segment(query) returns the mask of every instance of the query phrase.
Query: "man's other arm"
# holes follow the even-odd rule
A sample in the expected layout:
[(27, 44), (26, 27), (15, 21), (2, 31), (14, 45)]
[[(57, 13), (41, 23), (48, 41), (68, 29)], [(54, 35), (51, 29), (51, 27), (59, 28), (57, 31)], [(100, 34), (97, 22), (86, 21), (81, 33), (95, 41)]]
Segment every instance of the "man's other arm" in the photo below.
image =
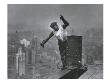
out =
[(44, 47), (45, 43), (54, 35), (53, 30), (46, 39), (41, 42), (43, 43), (39, 44), (43, 47)]
[(64, 24), (62, 25), (63, 29), (66, 29), (67, 26), (69, 26), (69, 23), (66, 21), (62, 15), (60, 15), (60, 19), (62, 20)]

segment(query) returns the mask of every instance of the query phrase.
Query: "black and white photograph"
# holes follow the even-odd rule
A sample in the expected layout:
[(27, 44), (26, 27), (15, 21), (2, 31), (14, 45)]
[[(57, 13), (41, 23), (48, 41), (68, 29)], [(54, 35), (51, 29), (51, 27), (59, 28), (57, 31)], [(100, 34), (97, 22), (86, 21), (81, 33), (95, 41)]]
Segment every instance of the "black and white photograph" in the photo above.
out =
[(103, 4), (7, 4), (7, 78), (10, 79), (103, 79)]

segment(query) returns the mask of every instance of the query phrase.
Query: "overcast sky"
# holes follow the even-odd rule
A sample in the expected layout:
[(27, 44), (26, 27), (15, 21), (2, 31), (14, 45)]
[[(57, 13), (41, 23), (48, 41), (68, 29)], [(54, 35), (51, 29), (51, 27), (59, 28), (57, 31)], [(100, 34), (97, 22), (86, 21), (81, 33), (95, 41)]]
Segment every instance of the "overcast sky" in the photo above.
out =
[(41, 33), (44, 33), (44, 30), (46, 33), (50, 32), (49, 27), (50, 23), (53, 21), (58, 21), (60, 25), (59, 15), (62, 14), (65, 18), (70, 24), (70, 25), (67, 30), (70, 31), (72, 30), (70, 29), (74, 29), (75, 32), (80, 34), (80, 32), (85, 30), (87, 28), (102, 28), (103, 26), (103, 5), (91, 4), (73, 4), (66, 5), (57, 4), (59, 5), (53, 4), (49, 5), (47, 4), (43, 5), (39, 4), (21, 4), (12, 4), (8, 5), (8, 26), (9, 32), (17, 30), (33, 30), (37, 32), (37, 31), (41, 31)]

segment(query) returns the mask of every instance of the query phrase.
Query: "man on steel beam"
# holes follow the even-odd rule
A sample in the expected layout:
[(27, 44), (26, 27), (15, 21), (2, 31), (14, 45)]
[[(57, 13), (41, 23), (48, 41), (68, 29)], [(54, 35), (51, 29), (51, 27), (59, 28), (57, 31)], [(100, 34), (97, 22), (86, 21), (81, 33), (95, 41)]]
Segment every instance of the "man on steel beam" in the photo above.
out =
[(60, 21), (61, 19), (64, 24), (60, 26), (58, 26), (57, 22), (52, 22), (50, 25), (50, 29), (51, 27), (52, 31), (46, 39), (42, 41), (41, 45), (44, 49), (44, 44), (53, 36), (55, 35), (58, 40), (59, 49), (61, 57), (62, 65), (62, 69), (61, 67), (62, 70), (66, 69), (66, 50), (67, 36), (67, 31), (65, 30), (68, 25), (69, 27), (69, 24), (61, 14), (60, 17)]

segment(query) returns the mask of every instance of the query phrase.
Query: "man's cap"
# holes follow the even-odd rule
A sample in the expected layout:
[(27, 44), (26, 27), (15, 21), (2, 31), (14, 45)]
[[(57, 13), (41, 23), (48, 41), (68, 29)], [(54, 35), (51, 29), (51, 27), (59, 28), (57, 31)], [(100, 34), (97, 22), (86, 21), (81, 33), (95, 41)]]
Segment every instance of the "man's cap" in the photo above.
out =
[(57, 22), (52, 22), (50, 26), (51, 27), (55, 27), (53, 26), (57, 25)]

